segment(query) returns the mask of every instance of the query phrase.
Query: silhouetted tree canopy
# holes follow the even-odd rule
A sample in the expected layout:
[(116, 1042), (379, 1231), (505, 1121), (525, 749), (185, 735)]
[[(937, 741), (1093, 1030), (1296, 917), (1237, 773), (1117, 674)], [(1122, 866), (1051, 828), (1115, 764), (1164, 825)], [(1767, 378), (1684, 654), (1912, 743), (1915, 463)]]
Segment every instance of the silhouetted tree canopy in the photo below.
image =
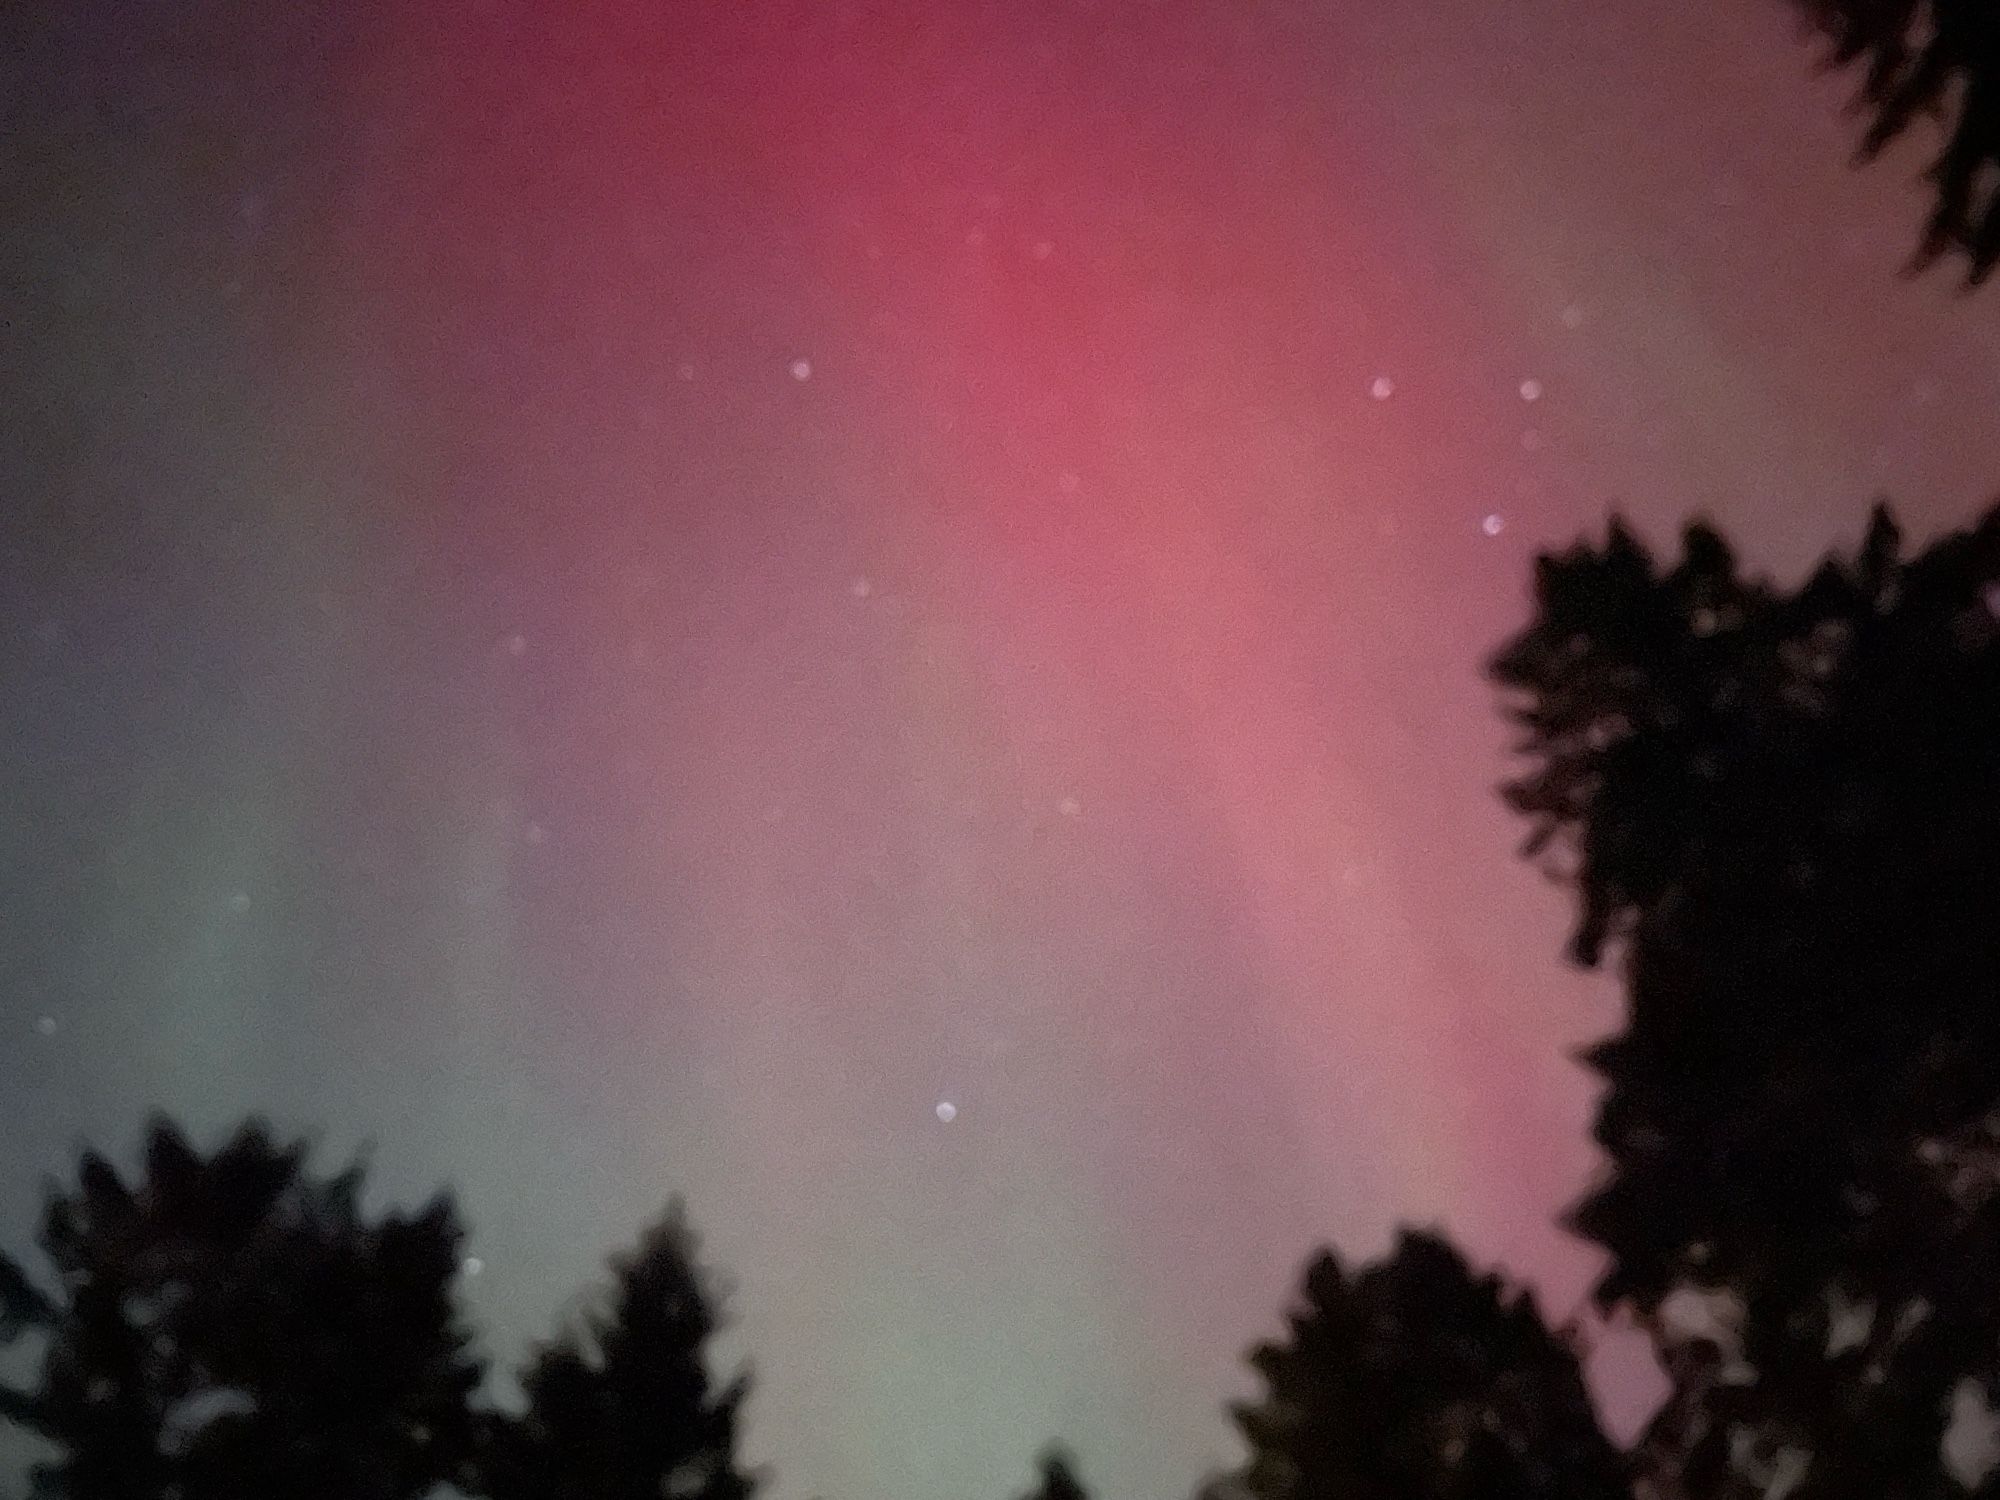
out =
[(359, 1207), (360, 1169), (321, 1179), (306, 1172), (303, 1146), (276, 1143), (260, 1125), (245, 1126), (212, 1155), (201, 1156), (169, 1124), (156, 1121), (146, 1137), (143, 1176), (128, 1185), (102, 1156), (85, 1154), (76, 1184), (49, 1189), (39, 1243), (55, 1276), (45, 1289), (12, 1261), (0, 1257), (0, 1334), (41, 1338), (39, 1383), (0, 1395), (4, 1413), (54, 1446), (56, 1457), (36, 1470), (36, 1494), (84, 1500), (227, 1500), (280, 1495), (312, 1500), (411, 1500), (462, 1474), (474, 1437), (466, 1401), (481, 1377), (451, 1302), (460, 1235), (451, 1204), (441, 1197), (416, 1214), (369, 1218)]
[(1787, 1471), (1795, 1500), (1956, 1493), (1938, 1450), (1961, 1379), (1996, 1389), (2000, 1312), (1992, 1271), (2000, 1256), (2000, 792), (2000, 513), (1907, 559), (1888, 512), (1879, 509), (1858, 551), (1828, 561), (1795, 590), (1745, 576), (1713, 529), (1691, 526), (1678, 564), (1660, 566), (1627, 530), (1538, 563), (1536, 621), (1494, 659), (1492, 675), (1514, 693), (1531, 769), (1505, 792), (1581, 899), (1573, 956), (1594, 965), (1613, 941), (1621, 945), (1628, 1003), (1623, 1028), (1588, 1054), (1607, 1082), (1594, 1130), (1610, 1168), (1571, 1221), (1611, 1256), (1598, 1300), (1631, 1308), (1658, 1339), (1678, 1389), (1649, 1446), (1692, 1495), (1749, 1495)]
[(1089, 1500), (1089, 1493), (1081, 1481), (1072, 1455), (1059, 1444), (1044, 1450), (1037, 1460), (1038, 1480), (1036, 1487), (1023, 1496), (1021, 1500)]
[(750, 1381), (745, 1373), (718, 1384), (709, 1372), (708, 1347), (719, 1326), (717, 1306), (695, 1257), (695, 1240), (677, 1203), (630, 1254), (612, 1262), (613, 1284), (603, 1306), (586, 1313), (579, 1328), (540, 1350), (521, 1375), (527, 1410), (499, 1423), (489, 1450), (485, 1489), (495, 1500), (747, 1500), (756, 1482), (736, 1461), (737, 1427)]
[[(1746, 573), (1713, 527), (1688, 527), (1678, 558), (1660, 562), (1625, 526), (1536, 563), (1534, 620), (1489, 663), (1520, 729), (1524, 767), (1504, 795), (1532, 827), (1527, 849), (1578, 894), (1571, 958), (1620, 966), (1626, 1005), (1615, 1030), (1586, 1054), (1605, 1084), (1593, 1131), (1607, 1164), (1568, 1222), (1607, 1255), (1597, 1302), (1633, 1316), (1654, 1340), (1673, 1390), (1633, 1452), (1620, 1454), (1598, 1428), (1569, 1331), (1548, 1329), (1530, 1296), (1469, 1267), (1443, 1238), (1405, 1232), (1387, 1258), (1351, 1271), (1329, 1252), (1310, 1263), (1286, 1336), (1251, 1353), (1265, 1395), (1234, 1409), (1250, 1459), (1205, 1491), (1218, 1500), (2000, 1500), (2000, 1473), (1954, 1474), (1946, 1430), (1966, 1407), (2000, 1407), (2000, 696), (2000, 510), (1911, 554), (1880, 507), (1860, 544), (1790, 588)], [(56, 1455), (36, 1472), (37, 1500), (417, 1500), (445, 1482), (495, 1500), (749, 1500), (757, 1484), (736, 1456), (748, 1376), (713, 1373), (718, 1306), (677, 1203), (642, 1239), (576, 1326), (529, 1359), (518, 1414), (473, 1409), (480, 1373), (451, 1301), (461, 1237), (448, 1199), (410, 1215), (362, 1213), (358, 1168), (324, 1179), (254, 1123), (206, 1157), (158, 1122), (134, 1183), (88, 1152), (73, 1186), (50, 1187), (40, 1238), (48, 1277), (0, 1257), (0, 1343), (25, 1342), (39, 1360), (33, 1384), (0, 1388), (0, 1414), (40, 1435)], [(1089, 1500), (1066, 1453), (1049, 1449), (1029, 1500)]]
[(1531, 1296), (1471, 1272), (1454, 1248), (1431, 1234), (1406, 1232), (1388, 1258), (1350, 1274), (1330, 1251), (1310, 1263), (1285, 1341), (1259, 1345), (1249, 1359), (1268, 1389), (1261, 1400), (1234, 1408), (1252, 1457), (1240, 1473), (1210, 1491), (1253, 1500), (1608, 1500), (1630, 1494), (1621, 1457), (1600, 1431), (1571, 1343), (1544, 1325)]
[(1795, 0), (1800, 8), (1831, 41), (1835, 66), (1860, 68), (1861, 104), (1870, 119), (1860, 149), (1863, 160), (1872, 160), (1922, 118), (1941, 120), (1945, 141), (1928, 174), (1932, 189), (1932, 210), (1918, 250), (1917, 264), (1924, 267), (1953, 252), (1967, 256), (1971, 281), (1983, 283), (2000, 263), (2000, 142), (2000, 9), (1989, 0)]

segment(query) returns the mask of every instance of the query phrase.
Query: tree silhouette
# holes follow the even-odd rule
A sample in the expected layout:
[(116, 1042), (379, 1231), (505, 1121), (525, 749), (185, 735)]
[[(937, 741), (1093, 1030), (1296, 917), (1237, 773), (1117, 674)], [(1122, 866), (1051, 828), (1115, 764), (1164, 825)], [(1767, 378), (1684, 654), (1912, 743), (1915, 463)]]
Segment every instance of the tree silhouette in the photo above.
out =
[(1679, 564), (1662, 569), (1627, 530), (1538, 563), (1536, 620), (1492, 662), (1494, 679), (1514, 692), (1531, 769), (1505, 792), (1535, 828), (1528, 845), (1579, 891), (1573, 958), (1595, 965), (1614, 941), (1623, 949), (1625, 1026), (1587, 1055), (1607, 1084), (1594, 1129), (1610, 1168), (1570, 1221), (1611, 1257), (1597, 1299), (1632, 1310), (1657, 1341), (1677, 1387), (1644, 1447), (1664, 1489), (1709, 1497), (1759, 1494), (1781, 1476), (1795, 1500), (1960, 1494), (1938, 1451), (1962, 1380), (1994, 1392), (2000, 1352), (2000, 1196), (2000, 738), (2000, 512), (1906, 560), (1890, 515), (1879, 509), (1858, 552), (1830, 559), (1793, 591), (1744, 576), (1713, 529), (1690, 527)]
[(1210, 1494), (1252, 1500), (1607, 1500), (1629, 1494), (1622, 1459), (1598, 1427), (1571, 1342), (1544, 1326), (1531, 1296), (1472, 1273), (1452, 1246), (1428, 1233), (1405, 1232), (1388, 1258), (1350, 1275), (1330, 1251), (1317, 1256), (1305, 1272), (1302, 1302), (1290, 1315), (1287, 1341), (1259, 1345), (1249, 1359), (1268, 1389), (1262, 1400), (1234, 1408), (1251, 1457), (1241, 1472), (1211, 1487)]
[(2000, 263), (2000, 189), (1991, 178), (2000, 165), (2000, 12), (1987, 0), (1795, 0), (1801, 9), (1832, 42), (1834, 66), (1861, 68), (1861, 106), (1870, 118), (1859, 151), (1862, 160), (1871, 162), (1921, 118), (1943, 118), (1946, 142), (1928, 172), (1934, 200), (1914, 264), (1922, 268), (1953, 252), (1966, 255), (1973, 284), (1983, 283)]
[(739, 1414), (750, 1385), (746, 1373), (716, 1385), (706, 1355), (720, 1320), (681, 1207), (675, 1202), (630, 1255), (613, 1261), (613, 1284), (604, 1307), (587, 1313), (580, 1329), (558, 1339), (536, 1354), (521, 1376), (527, 1404), (521, 1416), (497, 1420), (486, 1463), (485, 1490), (496, 1500), (748, 1500), (756, 1480), (738, 1466), (735, 1449)]
[(1037, 1459), (1038, 1481), (1035, 1487), (1024, 1496), (1021, 1500), (1089, 1500), (1089, 1493), (1082, 1483), (1071, 1454), (1062, 1445), (1052, 1445), (1041, 1453)]
[(244, 1126), (211, 1156), (201, 1156), (170, 1123), (155, 1121), (146, 1135), (143, 1177), (129, 1186), (100, 1155), (86, 1153), (74, 1188), (50, 1187), (39, 1241), (56, 1278), (45, 1291), (17, 1265), (0, 1257), (0, 1334), (42, 1336), (39, 1383), (0, 1394), (0, 1410), (53, 1446), (57, 1455), (35, 1471), (36, 1494), (87, 1500), (214, 1500), (277, 1494), (320, 1500), (406, 1500), (460, 1475), (474, 1434), (466, 1403), (481, 1374), (457, 1323), (452, 1298), (460, 1235), (449, 1200), (440, 1198), (413, 1216), (391, 1214), (372, 1222), (359, 1210), (360, 1169), (321, 1179), (307, 1174), (303, 1146), (277, 1144), (259, 1124)]

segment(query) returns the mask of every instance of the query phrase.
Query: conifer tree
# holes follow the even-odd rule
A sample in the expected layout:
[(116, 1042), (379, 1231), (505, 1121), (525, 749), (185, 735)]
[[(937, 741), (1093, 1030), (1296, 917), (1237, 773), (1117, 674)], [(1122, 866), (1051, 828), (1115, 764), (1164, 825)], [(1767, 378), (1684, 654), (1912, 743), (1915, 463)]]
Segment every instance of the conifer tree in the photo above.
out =
[(1579, 894), (1573, 957), (1592, 966), (1616, 951), (1627, 997), (1622, 1026), (1587, 1055), (1606, 1083), (1594, 1131), (1608, 1167), (1570, 1221), (1610, 1257), (1597, 1299), (1634, 1315), (1656, 1340), (1676, 1390), (1645, 1445), (1645, 1461), (1667, 1493), (1746, 1498), (1781, 1483), (1796, 1500), (1894, 1500), (1961, 1493), (1940, 1445), (1963, 1392), (2000, 1390), (2000, 926), (2000, 512), (1907, 558), (1889, 514), (1878, 511), (1858, 551), (1830, 559), (1794, 590), (1745, 575), (1711, 527), (1690, 527), (1679, 562), (1664, 567), (1626, 530), (1539, 563), (1536, 620), (1494, 660), (1493, 676), (1514, 694), (1530, 768), (1506, 793), (1535, 828), (1530, 843)]
[(747, 1500), (757, 1481), (737, 1462), (737, 1427), (750, 1380), (742, 1372), (718, 1383), (709, 1368), (709, 1346), (719, 1327), (719, 1313), (682, 1210), (676, 1202), (631, 1253), (612, 1262), (613, 1279), (602, 1304), (532, 1358), (521, 1377), (527, 1409), (496, 1424), (486, 1466), (485, 1489), (495, 1500)]
[(1315, 1257), (1305, 1272), (1300, 1302), (1289, 1315), (1287, 1337), (1254, 1348), (1249, 1360), (1266, 1387), (1262, 1398), (1234, 1410), (1251, 1457), (1240, 1472), (1211, 1487), (1210, 1494), (1242, 1500), (1615, 1500), (1629, 1494), (1622, 1458), (1599, 1429), (1570, 1338), (1546, 1328), (1531, 1296), (1471, 1271), (1450, 1244), (1429, 1233), (1405, 1232), (1388, 1258), (1350, 1273), (1330, 1250)]
[(1022, 1500), (1090, 1500), (1089, 1493), (1082, 1483), (1072, 1456), (1062, 1445), (1052, 1445), (1044, 1450), (1037, 1459), (1038, 1482)]
[(85, 1153), (75, 1186), (50, 1188), (39, 1242), (54, 1276), (45, 1288), (19, 1266), (0, 1257), (0, 1333), (40, 1338), (38, 1380), (0, 1393), (0, 1410), (55, 1450), (35, 1474), (36, 1494), (83, 1500), (233, 1500), (278, 1493), (306, 1500), (412, 1500), (463, 1474), (475, 1431), (467, 1402), (481, 1375), (452, 1302), (460, 1234), (450, 1201), (441, 1197), (415, 1214), (365, 1215), (358, 1167), (326, 1179), (307, 1172), (304, 1146), (278, 1143), (260, 1124), (245, 1125), (211, 1156), (198, 1154), (170, 1123), (156, 1120), (146, 1136), (143, 1174), (129, 1185), (103, 1156)]
[(1972, 283), (1983, 283), (2000, 264), (2000, 191), (1993, 179), (2000, 166), (2000, 10), (1988, 0), (1795, 0), (1801, 10), (1832, 43), (1831, 64), (1860, 72), (1859, 108), (1868, 118), (1859, 148), (1862, 160), (1872, 160), (1913, 129), (1941, 119), (1944, 140), (1928, 171), (1933, 204), (1914, 263), (1921, 268), (1951, 254), (1964, 255)]

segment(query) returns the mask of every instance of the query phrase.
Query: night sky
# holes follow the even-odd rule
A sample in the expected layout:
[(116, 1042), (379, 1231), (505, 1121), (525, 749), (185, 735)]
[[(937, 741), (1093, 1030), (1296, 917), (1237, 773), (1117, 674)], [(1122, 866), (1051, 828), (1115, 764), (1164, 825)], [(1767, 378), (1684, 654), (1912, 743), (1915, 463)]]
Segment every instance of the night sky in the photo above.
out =
[[(0, 20), (0, 767), (0, 1242), (25, 1247), (39, 1186), (87, 1140), (128, 1152), (153, 1105), (209, 1136), (249, 1109), (371, 1158), (380, 1191), (405, 1201), (448, 1179), (472, 1226), (470, 1296), (492, 1354), (514, 1357), (676, 1190), (734, 1283), (738, 1343), (756, 1359), (749, 1456), (776, 1466), (775, 1500), (1001, 1500), (1059, 1436), (1110, 1500), (1172, 1500), (1234, 1452), (1222, 1412), (1313, 1244), (1372, 1255), (1399, 1219), (1438, 1224), (1575, 1311), (1593, 1266), (1550, 1222), (1589, 1178), (1589, 1081), (1568, 1053), (1614, 1023), (1610, 986), (1562, 967), (1567, 902), (1515, 856), (1503, 728), (1479, 664), (1526, 615), (1529, 559), (1624, 512), (1656, 539), (1704, 512), (1782, 576), (1855, 535), (1884, 491), (1920, 536), (1972, 517), (2000, 484), (2000, 296), (1898, 277), (1922, 219), (1921, 144), (1856, 173), (1846, 97), (1776, 0), (994, 0), (575, 0), (15, 2)], [(1628, 1432), (1655, 1386), (1615, 1336), (1596, 1368), (1608, 1418)]]

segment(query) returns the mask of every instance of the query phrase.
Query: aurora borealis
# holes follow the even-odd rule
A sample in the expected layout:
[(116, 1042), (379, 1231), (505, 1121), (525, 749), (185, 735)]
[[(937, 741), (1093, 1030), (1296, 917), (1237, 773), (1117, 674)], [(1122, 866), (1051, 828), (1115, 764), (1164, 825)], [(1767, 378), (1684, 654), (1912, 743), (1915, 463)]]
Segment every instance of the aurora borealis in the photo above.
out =
[[(1563, 969), (1564, 898), (1524, 864), (1497, 798), (1506, 742), (1479, 664), (1524, 614), (1529, 559), (1622, 510), (1655, 537), (1704, 511), (1781, 573), (1850, 538), (1885, 491), (1918, 533), (1965, 520), (2000, 487), (2000, 302), (1897, 276), (1920, 222), (1919, 152), (1853, 173), (1844, 98), (1776, 2), (1127, 0), (250, 4), (27, 0), (0, 20), (4, 435), (0, 435), (0, 745), (11, 811), (0, 827), (1, 1232), (12, 1247), (78, 1140), (126, 1148), (156, 1104), (211, 1132), (248, 1109), (373, 1154), (375, 1181), (401, 1195), (450, 1180), (474, 1229), (471, 1296), (491, 1353), (509, 1359), (672, 1191), (686, 1193), (758, 1371), (748, 1442), (783, 1500), (1005, 1496), (1045, 1439), (1066, 1438), (1108, 1500), (1164, 1500), (1231, 1455), (1221, 1407), (1313, 1243), (1370, 1254), (1400, 1219), (1429, 1222), (1538, 1281), (1555, 1317), (1577, 1307), (1591, 1267), (1550, 1221), (1589, 1176), (1588, 1081), (1567, 1054), (1609, 1024), (1607, 986)], [(1598, 1372), (1606, 1409), (1628, 1428), (1651, 1387), (1613, 1339)]]

